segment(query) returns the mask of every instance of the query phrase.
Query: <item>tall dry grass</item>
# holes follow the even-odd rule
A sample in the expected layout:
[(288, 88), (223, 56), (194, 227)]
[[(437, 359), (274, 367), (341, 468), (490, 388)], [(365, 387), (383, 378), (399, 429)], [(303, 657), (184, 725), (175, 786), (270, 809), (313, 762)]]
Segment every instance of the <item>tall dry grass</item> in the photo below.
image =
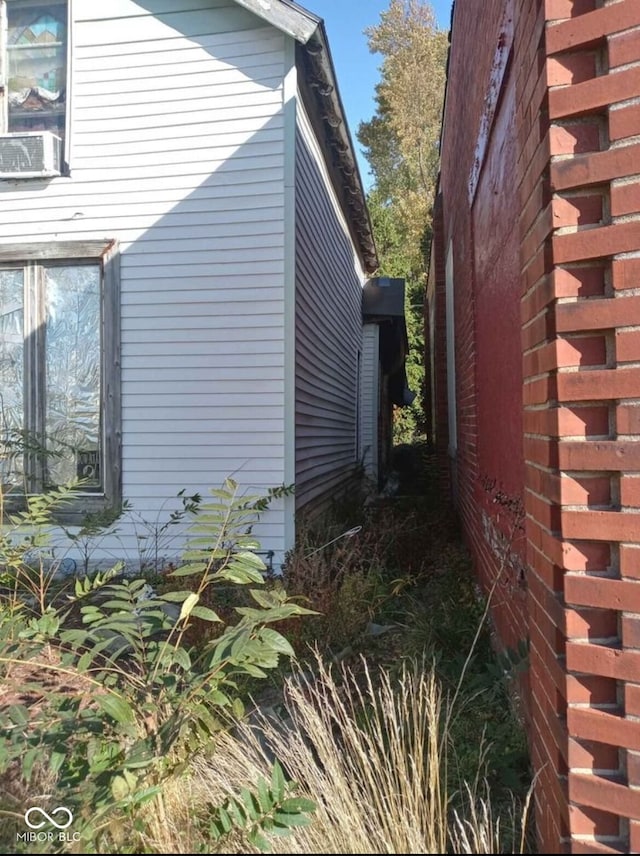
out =
[[(133, 814), (114, 815), (104, 829), (99, 853), (259, 853), (241, 830), (217, 843), (207, 839), (207, 814), (246, 787), (252, 790), (260, 779), (270, 779), (273, 761), (277, 758), (288, 778), (298, 782), (298, 794), (316, 802), (312, 823), (283, 838), (268, 835), (274, 853), (289, 854), (490, 853), (525, 852), (524, 830), (528, 805), (521, 816), (496, 817), (481, 777), (463, 786), (453, 805), (448, 770), (451, 709), (430, 666), (420, 660), (400, 666), (395, 674), (375, 670), (363, 659), (354, 666), (329, 665), (317, 654), (307, 669), (299, 665), (285, 682), (282, 708), (259, 710), (249, 719), (220, 734), (210, 755), (196, 757), (184, 775), (164, 783), (164, 816), (145, 817), (143, 825), (137, 822), (150, 807), (140, 805)], [(80, 843), (69, 847), (69, 852), (79, 852)]]
[[(361, 853), (502, 853), (501, 820), (493, 817), (489, 799), (477, 792), (477, 782), (468, 785), (454, 813), (447, 797), (447, 755), (449, 711), (432, 671), (420, 663), (401, 667), (399, 677), (372, 673), (363, 660), (357, 671), (344, 666), (331, 668), (317, 658), (313, 665), (313, 674), (301, 671), (286, 681), (285, 693), (286, 717), (261, 714), (221, 737), (212, 756), (195, 760), (190, 780), (167, 797), (174, 829), (180, 830), (181, 841), (165, 840), (156, 852), (195, 852), (183, 849), (190, 821), (207, 804), (219, 805), (225, 797), (270, 774), (271, 762), (277, 757), (289, 777), (299, 782), (299, 793), (310, 798), (318, 804), (311, 826), (297, 829), (291, 837), (271, 839), (274, 852), (296, 854)], [(258, 851), (240, 835), (225, 842), (225, 853), (249, 853)], [(521, 847), (514, 852), (523, 852), (524, 839), (516, 837)]]

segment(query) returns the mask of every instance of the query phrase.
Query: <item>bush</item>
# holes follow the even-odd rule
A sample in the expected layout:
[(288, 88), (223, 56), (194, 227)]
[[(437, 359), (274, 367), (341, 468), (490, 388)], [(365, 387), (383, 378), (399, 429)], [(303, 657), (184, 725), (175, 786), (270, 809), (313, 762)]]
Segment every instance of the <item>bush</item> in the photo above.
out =
[[(12, 518), (1, 543), (0, 564), (12, 586), (0, 605), (0, 670), (9, 702), (0, 709), (0, 769), (6, 781), (18, 780), (24, 790), (40, 768), (48, 769), (54, 780), (50, 788), (74, 818), (73, 830), (89, 853), (111, 845), (114, 827), (129, 818), (133, 845), (155, 836), (166, 821), (164, 793), (167, 783), (182, 776), (192, 755), (209, 746), (231, 718), (244, 712), (237, 681), (242, 678), (261, 679), (294, 651), (273, 625), (310, 611), (289, 599), (283, 589), (264, 589), (265, 565), (255, 551), (260, 547), (249, 533), (263, 502), (258, 497), (239, 497), (237, 485), (228, 479), (199, 510), (189, 529), (189, 545), (172, 577), (188, 583), (184, 588), (154, 597), (144, 577), (121, 576), (120, 569), (76, 580), (73, 594), (55, 598), (55, 564), (47, 569), (41, 551), (45, 548), (54, 508), (68, 497), (71, 487), (29, 501), (27, 512)], [(241, 812), (234, 802), (210, 809), (210, 832), (221, 838), (237, 826), (250, 828), (255, 841), (261, 841), (261, 828), (271, 822), (267, 798), (280, 808), (277, 830), (285, 833), (288, 814), (294, 823), (307, 804), (281, 810), (288, 784), (277, 776), (271, 789), (260, 786), (261, 810)], [(203, 601), (218, 586), (246, 588), (250, 605), (236, 607), (237, 622), (224, 625), (219, 615)], [(195, 619), (221, 629), (196, 645), (187, 641)]]

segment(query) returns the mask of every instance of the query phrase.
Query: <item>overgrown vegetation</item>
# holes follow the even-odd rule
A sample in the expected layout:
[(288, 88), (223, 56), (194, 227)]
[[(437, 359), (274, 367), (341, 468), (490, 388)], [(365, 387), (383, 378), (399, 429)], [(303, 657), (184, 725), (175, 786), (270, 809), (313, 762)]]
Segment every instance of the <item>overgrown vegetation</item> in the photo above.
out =
[[(146, 850), (146, 842), (159, 838), (166, 819), (164, 792), (168, 782), (182, 778), (192, 757), (211, 746), (217, 734), (245, 712), (237, 683), (244, 678), (262, 679), (294, 650), (273, 624), (309, 612), (276, 586), (265, 587), (265, 566), (255, 551), (259, 547), (250, 532), (263, 498), (239, 496), (237, 485), (229, 479), (207, 502), (199, 503), (182, 563), (171, 575), (187, 585), (154, 596), (145, 578), (122, 575), (118, 566), (106, 573), (77, 578), (72, 592), (61, 591), (56, 581), (56, 564), (47, 565), (46, 552), (53, 511), (70, 498), (71, 486), (30, 498), (25, 512), (8, 516), (0, 550), (8, 590), (0, 603), (0, 667), (5, 696), (0, 717), (0, 768), (8, 791), (12, 781), (18, 785), (13, 801), (6, 791), (2, 814), (19, 822), (2, 826), (19, 853), (40, 839), (17, 838), (26, 810), (23, 801), (29, 792), (39, 792), (38, 779), (44, 776), (50, 796), (37, 801), (39, 812), (60, 803), (73, 818), (73, 832), (83, 852), (119, 852), (124, 840), (134, 853)], [(260, 845), (264, 831), (283, 832), (305, 820), (313, 806), (286, 795), (291, 786), (275, 766), (270, 787), (258, 782), (258, 797), (243, 792), (220, 805), (203, 807), (202, 823), (208, 824), (209, 836), (219, 841), (238, 828), (248, 831), (248, 840)], [(225, 624), (211, 606), (212, 592), (221, 587), (246, 587), (251, 604), (236, 608), (236, 622)], [(222, 628), (194, 644), (188, 634), (195, 620)]]
[(284, 842), (273, 842), (276, 853), (493, 853), (524, 850), (522, 817), (527, 807), (511, 805), (498, 823), (489, 815), (486, 786), (475, 779), (451, 802), (451, 783), (448, 779), (449, 728), (453, 710), (428, 660), (401, 660), (394, 671), (382, 670), (362, 655), (349, 664), (330, 665), (317, 651), (311, 658), (308, 671), (295, 673), (284, 682), (285, 712), (279, 716), (259, 714), (253, 724), (244, 724), (235, 735), (225, 736), (226, 769), (214, 768), (215, 758), (200, 769), (200, 784), (210, 788), (229, 777), (253, 778), (270, 763), (273, 754), (285, 759), (288, 773), (301, 783), (302, 792), (318, 802), (313, 822)]
[[(530, 782), (526, 745), (511, 704), (519, 670), (526, 668), (526, 649), (494, 656), (484, 601), (477, 595), (452, 513), (440, 503), (426, 446), (397, 450), (402, 488), (412, 494), (373, 502), (365, 493), (341, 501), (319, 520), (307, 522), (280, 578), (269, 578), (250, 529), (278, 489), (265, 498), (241, 497), (231, 480), (189, 509), (189, 545), (178, 568), (154, 575), (155, 592), (144, 576), (123, 575), (120, 568), (98, 575), (82, 575), (66, 590), (47, 557), (49, 525), (54, 508), (68, 498), (69, 488), (32, 498), (26, 511), (7, 520), (0, 551), (5, 587), (0, 600), (1, 735), (2, 847), (7, 852), (254, 852), (267, 848), (280, 852), (521, 852), (524, 833), (521, 823)], [(73, 814), (72, 838), (52, 841), (25, 840), (24, 812), (33, 804), (50, 814), (61, 806)]]
[[(320, 645), (326, 658), (357, 663), (361, 655), (382, 674), (397, 676), (407, 662), (423, 661), (430, 664), (445, 698), (453, 704), (446, 728), (448, 740), (447, 765), (448, 794), (451, 808), (456, 807), (465, 816), (466, 786), (483, 781), (490, 793), (493, 812), (504, 816), (512, 811), (513, 799), (523, 807), (532, 779), (525, 733), (518, 716), (519, 680), (528, 667), (527, 640), (523, 637), (517, 650), (494, 651), (487, 599), (478, 590), (467, 551), (462, 544), (455, 514), (441, 500), (433, 455), (425, 443), (396, 448), (396, 460), (401, 481), (400, 495), (390, 500), (380, 499), (366, 506), (361, 498), (336, 504), (320, 526), (305, 529), (306, 539), (291, 556), (284, 582), (289, 592), (306, 596), (305, 604), (321, 614), (299, 624), (291, 638), (301, 657), (307, 645)], [(511, 846), (505, 831), (504, 846)]]

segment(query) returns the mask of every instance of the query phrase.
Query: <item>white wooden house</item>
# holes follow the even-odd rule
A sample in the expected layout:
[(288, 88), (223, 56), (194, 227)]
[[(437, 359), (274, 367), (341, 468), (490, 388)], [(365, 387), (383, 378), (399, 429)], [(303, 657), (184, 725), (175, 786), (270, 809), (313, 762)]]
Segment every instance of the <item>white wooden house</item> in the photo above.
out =
[[(0, 436), (4, 443), (0, 474), (3, 484), (35, 492), (81, 474), (86, 479), (71, 513), (77, 522), (83, 513), (129, 500), (138, 515), (152, 520), (173, 507), (178, 490), (205, 492), (231, 474), (249, 493), (295, 483), (295, 496), (273, 505), (256, 531), (264, 549), (281, 558), (294, 541), (296, 511), (337, 491), (375, 440), (375, 418), (361, 419), (362, 402), (380, 386), (378, 354), (363, 335), (362, 288), (378, 264), (365, 201), (322, 20), (288, 0), (0, 0)], [(101, 543), (103, 554), (129, 559), (136, 551), (136, 530), (125, 514), (116, 536)], [(7, 440), (22, 431), (57, 450), (58, 458), (19, 452)]]

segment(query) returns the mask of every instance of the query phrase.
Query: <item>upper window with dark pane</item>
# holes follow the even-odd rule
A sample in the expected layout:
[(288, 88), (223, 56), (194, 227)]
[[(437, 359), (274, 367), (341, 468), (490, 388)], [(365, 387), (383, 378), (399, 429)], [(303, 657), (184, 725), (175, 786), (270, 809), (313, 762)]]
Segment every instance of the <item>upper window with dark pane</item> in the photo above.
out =
[(65, 126), (67, 75), (67, 2), (43, 2), (39, 0), (7, 0), (7, 14), (6, 73), (8, 105), (8, 132), (51, 131), (63, 139)]

